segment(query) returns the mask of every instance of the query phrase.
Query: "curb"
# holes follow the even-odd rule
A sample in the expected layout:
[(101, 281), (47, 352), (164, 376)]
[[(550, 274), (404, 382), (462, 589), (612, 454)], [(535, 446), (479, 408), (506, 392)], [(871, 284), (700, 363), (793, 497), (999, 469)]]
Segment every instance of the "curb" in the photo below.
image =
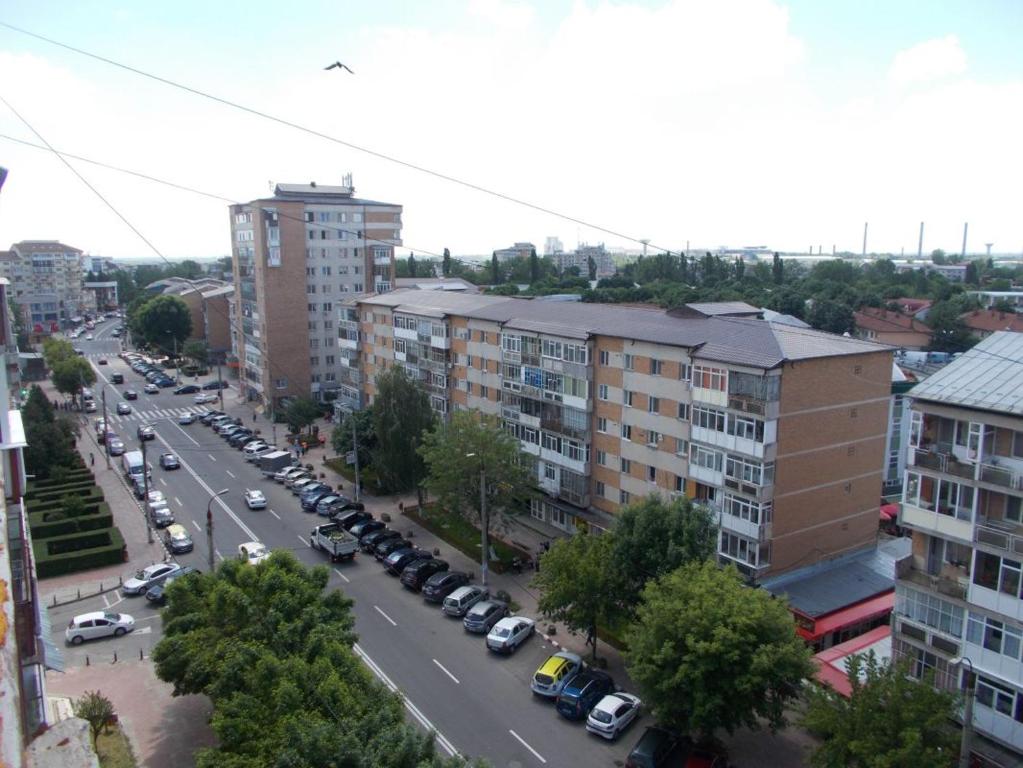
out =
[(119, 576), (117, 585), (84, 595), (80, 595), (77, 597), (65, 600), (57, 600), (55, 592), (53, 601), (44, 603), (47, 608), (53, 608), (60, 607), (72, 604), (114, 591), (118, 590), (122, 585), (122, 580)]

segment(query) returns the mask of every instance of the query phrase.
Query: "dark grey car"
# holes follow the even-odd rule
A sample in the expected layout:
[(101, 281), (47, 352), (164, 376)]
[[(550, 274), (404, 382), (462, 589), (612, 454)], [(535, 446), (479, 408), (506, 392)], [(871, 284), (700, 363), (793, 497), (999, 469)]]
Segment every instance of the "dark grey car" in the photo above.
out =
[(485, 600), (474, 604), (464, 616), (463, 625), (467, 631), (480, 634), (486, 634), (499, 620), (507, 615), (508, 607), (505, 603), (494, 600)]

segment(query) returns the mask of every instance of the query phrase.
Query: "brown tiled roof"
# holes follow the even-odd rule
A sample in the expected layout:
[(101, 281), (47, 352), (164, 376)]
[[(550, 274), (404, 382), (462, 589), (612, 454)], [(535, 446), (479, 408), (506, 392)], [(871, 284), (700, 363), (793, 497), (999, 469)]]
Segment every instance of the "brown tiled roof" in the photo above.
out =
[(855, 325), (861, 329), (884, 333), (907, 332), (916, 332), (930, 335), (931, 329), (925, 324), (911, 316), (898, 312), (881, 308), (865, 307), (854, 313)]
[(1023, 316), (1012, 312), (992, 310), (977, 310), (960, 315), (962, 320), (972, 330), (988, 332), (1001, 331), (1023, 332)]
[(13, 244), (12, 250), (16, 248), (18, 252), (26, 254), (38, 252), (42, 253), (57, 252), (71, 252), (82, 253), (82, 250), (66, 245), (55, 240), (26, 240)]
[(914, 314), (933, 305), (933, 301), (928, 299), (906, 298), (898, 298), (892, 299), (889, 303), (895, 304), (901, 307), (902, 311), (910, 314)]

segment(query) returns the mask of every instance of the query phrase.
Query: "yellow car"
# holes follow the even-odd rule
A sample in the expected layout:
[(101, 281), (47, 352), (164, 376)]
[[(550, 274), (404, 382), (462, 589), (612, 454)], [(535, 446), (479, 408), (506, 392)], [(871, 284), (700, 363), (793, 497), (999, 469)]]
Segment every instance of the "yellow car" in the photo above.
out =
[(565, 651), (560, 651), (547, 659), (534, 675), (531, 684), (531, 690), (536, 694), (548, 697), (557, 697), (565, 685), (574, 675), (582, 669), (582, 660), (578, 655)]

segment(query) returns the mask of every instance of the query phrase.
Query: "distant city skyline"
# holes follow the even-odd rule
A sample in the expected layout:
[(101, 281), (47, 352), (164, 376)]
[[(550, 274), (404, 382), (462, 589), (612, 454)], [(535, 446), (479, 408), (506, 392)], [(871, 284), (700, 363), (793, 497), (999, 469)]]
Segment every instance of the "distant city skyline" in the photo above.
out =
[[(418, 255), (486, 253), (518, 241), (558, 236), (569, 249), (579, 241), (620, 247), (681, 250), (686, 243), (765, 244), (780, 251), (806, 251), (808, 246), (860, 253), (863, 221), (871, 221), (868, 251), (916, 254), (918, 222), (927, 221), (924, 250), (960, 251), (963, 221), (970, 221), (970, 252), (1023, 252), (1017, 185), (1023, 166), (1014, 133), (1023, 120), (1023, 17), (1015, 4), (991, 0), (959, 5), (908, 0), (897, 4), (758, 0), (596, 3), (443, 0), (424, 9), (393, 0), (339, 10), (330, 2), (310, 2), (302, 14), (279, 15), (268, 3), (254, 2), (246, 14), (233, 14), (190, 0), (166, 7), (125, 6), (103, 14), (84, 6), (14, 0), (2, 21), (295, 122), (341, 140), (600, 226), (626, 238), (496, 198), (191, 95), (11, 30), (0, 27), (0, 74), (7, 99), (55, 148), (239, 201), (267, 194), (269, 181), (337, 183), (350, 171), (360, 197), (403, 200), (405, 245)], [(0, 138), (10, 176), (0, 198), (0, 248), (22, 239), (58, 239), (98, 255), (122, 258), (145, 254), (146, 246), (48, 152)], [(71, 160), (84, 175), (167, 256), (176, 260), (230, 251), (227, 203)], [(0, 135), (41, 143), (10, 111), (0, 108)], [(356, 75), (322, 69), (340, 58)]]

